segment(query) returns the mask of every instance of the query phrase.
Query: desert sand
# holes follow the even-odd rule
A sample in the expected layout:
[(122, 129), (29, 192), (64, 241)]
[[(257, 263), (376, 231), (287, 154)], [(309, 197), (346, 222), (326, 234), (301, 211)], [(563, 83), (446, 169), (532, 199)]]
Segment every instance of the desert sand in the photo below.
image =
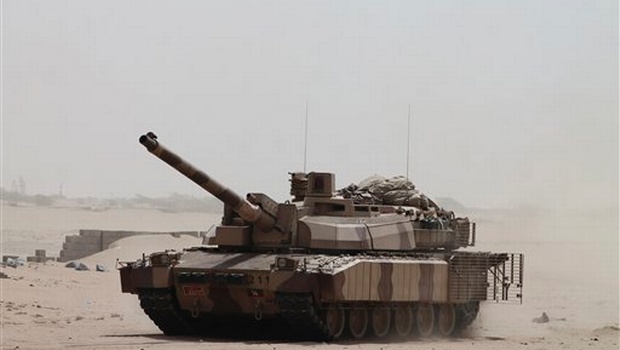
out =
[[(545, 349), (619, 349), (618, 238), (618, 212), (584, 214), (502, 211), (485, 211), (471, 217), (478, 222), (478, 243), (474, 250), (525, 252), (525, 276), (523, 305), (485, 303), (478, 318), (462, 338), (401, 341), (362, 342), (342, 341), (333, 343), (297, 342), (186, 337), (165, 337), (140, 309), (136, 295), (121, 294), (119, 278), (115, 265), (117, 260), (134, 260), (143, 254), (158, 250), (193, 246), (201, 244), (200, 238), (187, 236), (175, 237), (167, 235), (131, 237), (113, 243), (109, 249), (81, 260), (91, 268), (90, 272), (64, 268), (64, 262), (28, 263), (16, 268), (4, 267), (0, 269), (7, 277), (0, 279), (1, 349), (309, 349)], [(78, 229), (111, 229), (155, 231), (178, 230), (206, 230), (220, 219), (218, 214), (186, 213), (165, 213), (155, 210), (108, 210), (97, 212), (74, 208), (3, 207), (2, 234), (2, 254), (26, 256), (33, 255), (35, 249), (46, 249), (48, 256), (57, 256), (66, 235), (77, 234)], [(533, 323), (532, 319), (539, 316), (545, 311), (551, 320), (547, 323)], [(95, 263), (107, 266), (108, 272), (94, 272)]]

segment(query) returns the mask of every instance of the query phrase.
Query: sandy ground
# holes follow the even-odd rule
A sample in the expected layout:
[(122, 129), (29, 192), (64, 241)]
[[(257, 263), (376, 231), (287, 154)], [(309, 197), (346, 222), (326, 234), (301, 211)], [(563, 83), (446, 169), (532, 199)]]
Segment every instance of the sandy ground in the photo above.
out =
[[(619, 349), (618, 238), (617, 213), (611, 215), (568, 217), (560, 214), (547, 216), (486, 213), (478, 219), (478, 250), (521, 252), (526, 254), (524, 305), (485, 304), (479, 317), (463, 338), (361, 343), (346, 341), (329, 344), (308, 342), (263, 341), (164, 336), (140, 310), (136, 296), (121, 293), (118, 275), (114, 268), (116, 259), (134, 260), (144, 252), (198, 245), (200, 240), (193, 237), (152, 236), (132, 237), (118, 241), (107, 250), (81, 260), (88, 265), (102, 264), (109, 268), (110, 272), (76, 271), (54, 261), (45, 264), (29, 263), (18, 268), (2, 267), (0, 271), (9, 277), (0, 279), (1, 349), (177, 349), (410, 349)], [(78, 209), (3, 207), (2, 254), (33, 255), (34, 249), (48, 249), (48, 255), (57, 255), (67, 234), (76, 234), (79, 228), (144, 230), (205, 230), (219, 220), (219, 215), (194, 213), (163, 213), (153, 210), (113, 210), (94, 212)], [(552, 320), (545, 324), (532, 323), (532, 319), (540, 315), (545, 310)]]

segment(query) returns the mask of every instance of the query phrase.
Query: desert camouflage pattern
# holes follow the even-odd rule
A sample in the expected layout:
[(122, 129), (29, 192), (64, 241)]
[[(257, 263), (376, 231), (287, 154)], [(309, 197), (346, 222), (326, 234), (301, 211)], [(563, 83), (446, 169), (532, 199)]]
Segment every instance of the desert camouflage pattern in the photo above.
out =
[(425, 337), (438, 333), (445, 336), (456, 335), (474, 320), (482, 301), (520, 302), (522, 298), (523, 255), (519, 254), (461, 251), (457, 249), (475, 245), (475, 225), (466, 218), (458, 218), (443, 209), (356, 203), (350, 199), (335, 196), (335, 177), (329, 173), (291, 173), (291, 193), (295, 196), (292, 202), (278, 203), (262, 193), (249, 193), (245, 200), (161, 145), (153, 133), (140, 137), (140, 142), (152, 153), (225, 203), (222, 223), (201, 247), (189, 248), (181, 252), (170, 251), (153, 253), (136, 261), (123, 263), (120, 272), (122, 292), (137, 294), (145, 312), (163, 332), (169, 335), (210, 332), (214, 323), (249, 321), (251, 328), (281, 322), (302, 338), (320, 339), (359, 338), (370, 336), (381, 338), (393, 333), (404, 339), (414, 334)]

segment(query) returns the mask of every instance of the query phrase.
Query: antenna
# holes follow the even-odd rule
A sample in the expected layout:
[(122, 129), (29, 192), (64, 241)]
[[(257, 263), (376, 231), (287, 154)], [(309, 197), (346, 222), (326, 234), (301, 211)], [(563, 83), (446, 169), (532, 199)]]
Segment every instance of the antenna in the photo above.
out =
[(407, 145), (406, 166), (406, 176), (408, 180), (409, 178), (409, 172), (410, 152), (410, 137), (411, 131), (410, 133), (411, 125), (411, 105), (408, 105), (408, 116), (407, 137)]
[(304, 149), (304, 155), (303, 172), (306, 173), (307, 158), (307, 154), (308, 134), (308, 100), (306, 100), (305, 117), (305, 130)]

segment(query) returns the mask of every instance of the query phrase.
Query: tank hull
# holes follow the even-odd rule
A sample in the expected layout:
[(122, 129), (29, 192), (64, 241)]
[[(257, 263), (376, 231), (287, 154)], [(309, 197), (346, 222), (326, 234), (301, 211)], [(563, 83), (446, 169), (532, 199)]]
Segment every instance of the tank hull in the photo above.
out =
[(491, 299), (499, 300), (510, 295), (501, 289), (520, 285), (520, 280), (507, 281), (502, 277), (502, 288), (493, 291), (495, 277), (489, 278), (495, 268), (515, 272), (523, 257), (515, 254), (450, 252), (418, 254), (364, 254), (342, 255), (316, 254), (275, 254), (243, 252), (231, 253), (205, 249), (195, 249), (179, 253), (165, 252), (153, 254), (147, 259), (121, 267), (122, 291), (137, 294), (144, 310), (165, 334), (207, 333), (213, 330), (209, 320), (240, 322), (249, 322), (258, 327), (276, 322), (298, 330), (299, 337), (324, 340), (347, 337), (359, 338), (368, 336), (383, 337), (392, 332), (407, 337), (415, 333), (424, 337), (437, 333), (447, 336), (456, 335), (476, 318), (479, 302)]

